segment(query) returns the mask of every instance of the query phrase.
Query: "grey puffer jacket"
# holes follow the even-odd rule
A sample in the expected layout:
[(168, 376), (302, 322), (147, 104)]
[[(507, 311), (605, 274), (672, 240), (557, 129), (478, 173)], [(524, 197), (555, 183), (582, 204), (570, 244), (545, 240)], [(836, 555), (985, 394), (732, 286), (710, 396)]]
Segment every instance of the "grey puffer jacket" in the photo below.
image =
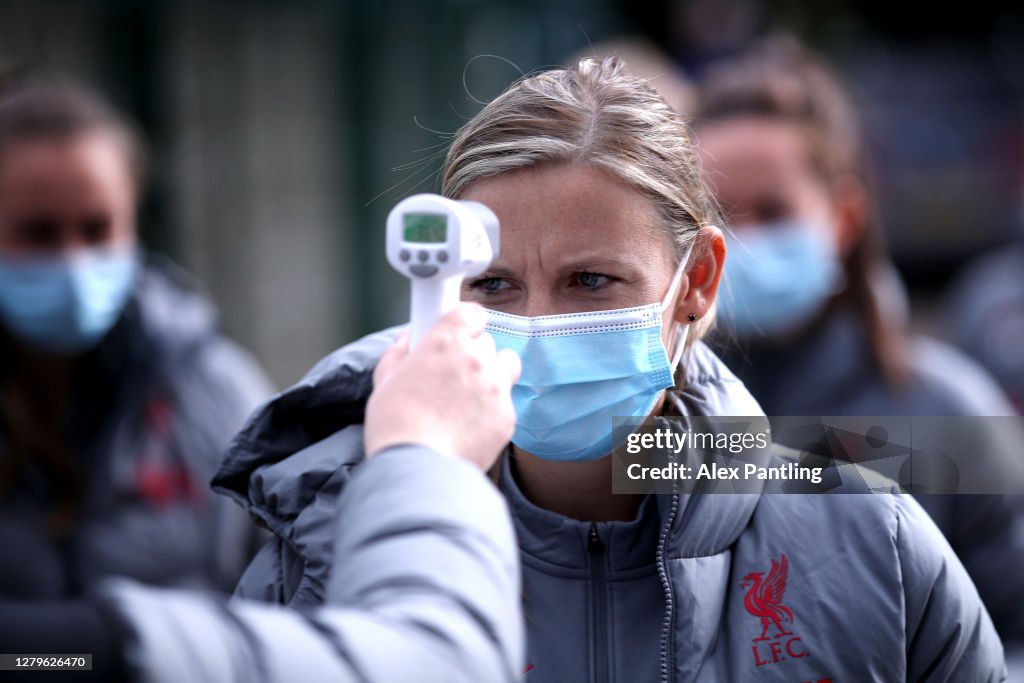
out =
[(123, 582), (105, 587), (101, 598), (129, 632), (128, 664), (133, 680), (161, 683), (278, 683), (288, 681), (461, 683), (514, 682), (523, 666), (523, 641), (518, 560), (507, 507), (492, 483), (473, 465), (414, 445), (388, 448), (358, 470), (323, 521), (335, 563), (333, 574), (319, 589), (325, 606), (301, 611), (242, 599), (224, 603), (194, 592), (157, 590)]
[[(937, 529), (913, 498), (900, 495), (676, 495), (658, 496), (649, 518), (657, 528), (653, 560), (663, 595), (655, 614), (639, 617), (658, 620), (653, 629), (616, 621), (622, 610), (608, 612), (613, 628), (594, 629), (591, 609), (559, 598), (568, 578), (555, 561), (543, 570), (552, 577), (540, 596), (532, 595), (527, 572), (527, 681), (591, 681), (598, 671), (603, 680), (720, 681), (999, 681), (1004, 677), (1003, 650), (973, 584)], [(393, 337), (383, 332), (342, 348), (319, 363), (305, 379), (257, 412), (234, 442), (214, 485), (240, 502), (275, 535), (242, 576), (237, 595), (306, 609), (323, 603), (334, 571), (344, 562), (334, 549), (333, 523), (339, 513), (338, 500), (363, 457), (361, 421), (373, 365)], [(759, 415), (761, 410), (742, 385), (705, 346), (697, 344), (687, 362), (685, 387), (672, 398), (678, 412), (685, 415)], [(628, 648), (640, 648), (658, 661), (651, 676), (614, 666)], [(598, 580), (581, 540), (569, 561), (582, 564), (584, 585)], [(547, 636), (555, 642), (537, 642), (544, 620), (558, 620), (566, 626)], [(524, 565), (535, 552), (535, 540), (521, 535)], [(513, 518), (523, 535), (522, 505), (513, 505)]]

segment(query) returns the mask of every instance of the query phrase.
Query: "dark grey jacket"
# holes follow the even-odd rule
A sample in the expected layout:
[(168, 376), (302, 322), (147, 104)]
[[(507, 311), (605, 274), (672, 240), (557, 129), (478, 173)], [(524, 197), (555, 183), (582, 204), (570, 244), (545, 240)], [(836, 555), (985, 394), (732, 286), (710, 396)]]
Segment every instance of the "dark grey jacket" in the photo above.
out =
[[(656, 497), (650, 519), (656, 530), (653, 561), (662, 595), (657, 614), (637, 617), (656, 620), (654, 642), (643, 624), (626, 623), (623, 611), (607, 613), (612, 628), (596, 629), (590, 607), (559, 598), (569, 588), (566, 572), (549, 564), (550, 584), (533, 597), (527, 573), (527, 681), (591, 681), (598, 670), (610, 680), (651, 680), (644, 673), (617, 670), (613, 663), (627, 648), (641, 648), (657, 660), (654, 677), (666, 682), (763, 680), (768, 681), (997, 681), (1003, 677), (1002, 648), (975, 589), (943, 537), (911, 497), (899, 495), (668, 495)], [(362, 458), (361, 420), (374, 363), (392, 339), (390, 334), (377, 334), (336, 351), (315, 367), (305, 379), (260, 410), (236, 439), (214, 484), (240, 502), (275, 535), (242, 577), (237, 595), (305, 609), (323, 603), (343, 560), (334, 547), (333, 525), (345, 487)], [(685, 388), (672, 398), (683, 415), (755, 415), (763, 413), (741, 384), (704, 345), (697, 345), (687, 362)], [(765, 616), (766, 605), (750, 601), (752, 584), (773, 581), (769, 601), (791, 618), (776, 622)], [(575, 551), (585, 583), (597, 581), (598, 565), (590, 563), (582, 542)], [(533, 560), (535, 542), (521, 537), (524, 564)], [(554, 642), (535, 642), (541, 632)]]
[(47, 524), (60, 502), (49, 477), (26, 448), (11, 446), (5, 427), (0, 426), (0, 458), (6, 475), (16, 472), (0, 495), (0, 548), (19, 548), (19, 553), (0, 553), (0, 600), (64, 600), (80, 596), (101, 577), (126, 576), (152, 585), (231, 589), (254, 551), (255, 527), (234, 505), (209, 491), (208, 485), (225, 448), (253, 408), (274, 393), (261, 369), (247, 353), (219, 333), (214, 308), (185, 275), (169, 264), (149, 261), (121, 318), (100, 345), (79, 363), (69, 435), (73, 460), (80, 473), (82, 494), (64, 534), (47, 533)]
[(985, 367), (1000, 384), (1018, 410), (1024, 413), (1024, 350), (1021, 343), (1024, 325), (1024, 243), (1018, 242), (996, 248), (972, 260), (957, 276), (950, 288), (945, 310), (952, 314), (944, 316), (943, 331), (948, 338)]

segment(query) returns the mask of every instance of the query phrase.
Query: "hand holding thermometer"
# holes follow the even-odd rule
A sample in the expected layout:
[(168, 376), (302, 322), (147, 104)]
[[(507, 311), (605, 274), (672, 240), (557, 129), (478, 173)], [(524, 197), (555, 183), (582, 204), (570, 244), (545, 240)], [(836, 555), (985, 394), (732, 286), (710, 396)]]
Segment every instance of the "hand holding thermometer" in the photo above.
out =
[(449, 199), (436, 194), (418, 194), (402, 200), (390, 212), (387, 221), (386, 251), (390, 265), (411, 280), (410, 348), (416, 345), (440, 317), (457, 306), (463, 279), (483, 272), (499, 253), (499, 221), (491, 210), (479, 202)]

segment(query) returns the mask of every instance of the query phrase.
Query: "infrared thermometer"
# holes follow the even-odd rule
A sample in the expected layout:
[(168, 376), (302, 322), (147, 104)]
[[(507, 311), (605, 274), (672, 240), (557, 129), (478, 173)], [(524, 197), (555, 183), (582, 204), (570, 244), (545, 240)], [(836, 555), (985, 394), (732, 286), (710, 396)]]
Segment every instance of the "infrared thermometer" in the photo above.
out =
[(479, 202), (449, 199), (435, 194), (418, 194), (402, 200), (390, 212), (387, 219), (386, 251), (389, 262), (397, 271), (411, 280), (410, 349), (417, 344), (441, 316), (459, 305), (461, 283), (464, 278), (482, 273), (499, 254), (499, 221), (491, 210)]

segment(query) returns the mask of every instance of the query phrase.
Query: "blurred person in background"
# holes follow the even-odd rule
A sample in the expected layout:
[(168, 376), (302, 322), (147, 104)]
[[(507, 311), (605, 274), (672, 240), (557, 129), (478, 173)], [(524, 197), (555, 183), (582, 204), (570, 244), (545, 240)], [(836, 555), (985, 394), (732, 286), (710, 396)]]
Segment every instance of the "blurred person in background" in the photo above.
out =
[[(711, 67), (701, 85), (696, 124), (703, 160), (718, 199), (733, 229), (719, 310), (722, 332), (721, 355), (771, 416), (1013, 416), (1013, 408), (983, 370), (956, 350), (938, 341), (907, 335), (906, 295), (883, 248), (881, 228), (867, 179), (856, 111), (836, 76), (811, 54), (790, 39), (773, 39), (754, 47), (749, 53)], [(963, 560), (1004, 638), (1024, 636), (1024, 511), (1018, 497), (1003, 495), (919, 495), (919, 499)], [(969, 455), (1004, 477), (1018, 477), (1024, 465), (1018, 446), (980, 429)], [(775, 430), (776, 438), (785, 438), (785, 430)], [(786, 445), (804, 449), (806, 441)]]
[(142, 148), (133, 128), (93, 92), (49, 76), (21, 74), (8, 77), (0, 88), (0, 546), (8, 550), (0, 556), (0, 620), (17, 623), (18, 609), (51, 610), (58, 622), (74, 617), (61, 606), (78, 598), (102, 577), (121, 576), (160, 586), (189, 586), (230, 590), (248, 560), (255, 538), (254, 527), (235, 506), (210, 492), (208, 483), (227, 443), (253, 407), (273, 392), (263, 372), (249, 355), (218, 332), (215, 308), (184, 273), (160, 258), (145, 254), (138, 243), (136, 213), (142, 182)]
[[(1024, 414), (1024, 236), (1015, 241), (978, 256), (959, 273), (950, 286), (945, 302), (946, 310), (957, 312), (944, 321), (945, 336), (984, 366), (1000, 384), (1020, 413)], [(1024, 232), (1024, 193), (1022, 193), (1018, 223), (1018, 232)]]

